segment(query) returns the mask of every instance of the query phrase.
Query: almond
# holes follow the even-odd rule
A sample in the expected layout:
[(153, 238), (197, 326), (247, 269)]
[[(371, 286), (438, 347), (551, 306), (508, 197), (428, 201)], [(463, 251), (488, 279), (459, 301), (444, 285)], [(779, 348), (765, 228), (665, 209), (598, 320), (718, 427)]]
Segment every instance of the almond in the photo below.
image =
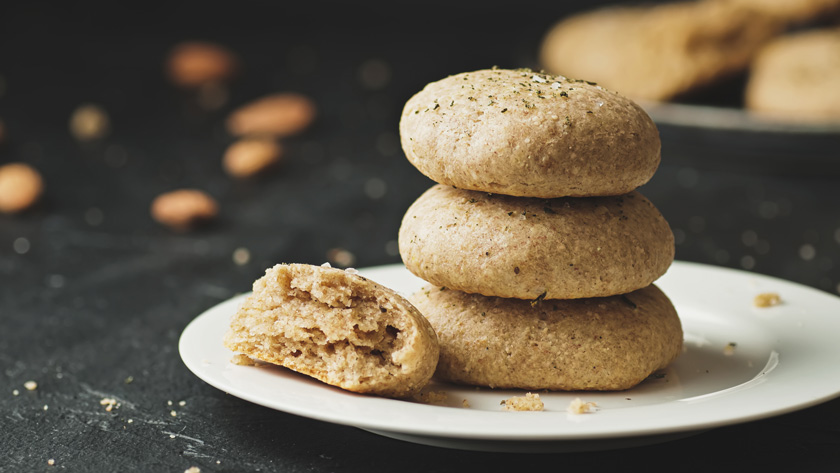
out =
[(151, 215), (156, 221), (178, 231), (186, 231), (201, 223), (209, 221), (215, 218), (218, 212), (218, 206), (215, 200), (203, 191), (195, 189), (180, 189), (161, 194), (151, 204)]
[(282, 147), (275, 139), (255, 137), (240, 139), (229, 146), (223, 158), (223, 167), (229, 175), (239, 178), (249, 177), (258, 174), (279, 163), (283, 153)]
[(301, 132), (311, 124), (317, 113), (316, 107), (313, 101), (306, 96), (298, 93), (286, 92), (266, 96), (245, 105), (236, 110), (229, 116), (226, 124), (229, 132), (234, 136), (259, 135), (290, 136)]
[(93, 104), (83, 104), (75, 109), (71, 116), (69, 126), (71, 134), (79, 141), (94, 141), (105, 137), (110, 132), (110, 120), (106, 111), (100, 106)]
[(33, 205), (39, 198), (43, 191), (43, 181), (39, 172), (27, 164), (19, 163), (10, 163), (0, 167), (0, 212), (7, 213), (17, 213)]
[(232, 78), (238, 70), (238, 59), (235, 53), (223, 46), (211, 42), (193, 41), (186, 41), (178, 44), (170, 51), (167, 63), (167, 72), (171, 81), (179, 87), (192, 88), (209, 83), (225, 82)]

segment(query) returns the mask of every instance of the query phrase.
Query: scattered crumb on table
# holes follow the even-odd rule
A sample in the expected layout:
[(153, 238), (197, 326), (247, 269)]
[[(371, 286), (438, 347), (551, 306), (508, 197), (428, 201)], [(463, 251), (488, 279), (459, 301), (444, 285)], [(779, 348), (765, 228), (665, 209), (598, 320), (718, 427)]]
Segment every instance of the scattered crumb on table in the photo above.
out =
[(105, 406), (105, 411), (110, 412), (115, 408), (119, 407), (120, 405), (116, 399), (112, 398), (104, 398), (100, 400), (100, 405)]

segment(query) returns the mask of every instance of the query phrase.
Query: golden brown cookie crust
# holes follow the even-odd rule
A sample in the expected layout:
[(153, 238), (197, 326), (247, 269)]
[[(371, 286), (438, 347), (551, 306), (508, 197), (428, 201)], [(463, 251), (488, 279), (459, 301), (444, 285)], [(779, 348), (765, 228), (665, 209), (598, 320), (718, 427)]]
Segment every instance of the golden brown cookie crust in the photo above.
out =
[(405, 213), (399, 233), (399, 250), (406, 267), (417, 276), (433, 284), (472, 293), (522, 299), (565, 299), (606, 296), (629, 292), (649, 285), (667, 271), (674, 258), (674, 240), (669, 225), (652, 203), (637, 191), (615, 197), (542, 199), (513, 197), (456, 189), (449, 186), (435, 185), (418, 198)]
[(655, 371), (664, 368), (680, 354), (683, 340), (682, 328), (677, 312), (665, 294), (653, 285), (625, 295), (591, 299), (544, 301), (534, 304), (527, 301), (487, 297), (427, 285), (409, 298), (425, 314), (438, 334), (441, 350), (436, 377), (450, 382), (499, 388), (566, 390), (624, 390), (635, 386)]
[(392, 397), (408, 397), (417, 393), (425, 386), (435, 370), (439, 351), (436, 335), (427, 320), (404, 298), (393, 291), (361, 276), (339, 269), (299, 264), (282, 264), (268, 269), (265, 275), (254, 283), (253, 290), (233, 317), (223, 344), (232, 351), (260, 360), (284, 366), (346, 390)]
[(655, 124), (637, 104), (593, 83), (527, 70), (488, 69), (454, 75), (428, 85), (406, 102), (400, 122), (402, 146), (408, 160), (424, 174), (436, 182), (461, 188), (517, 196), (549, 198), (567, 196), (617, 195), (626, 193), (646, 183), (656, 171), (660, 161), (660, 140)]

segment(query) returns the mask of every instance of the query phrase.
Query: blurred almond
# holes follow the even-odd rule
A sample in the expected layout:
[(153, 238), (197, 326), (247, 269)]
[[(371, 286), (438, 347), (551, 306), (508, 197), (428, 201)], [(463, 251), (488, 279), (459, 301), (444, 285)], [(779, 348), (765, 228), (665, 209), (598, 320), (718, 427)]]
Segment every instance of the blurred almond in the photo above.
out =
[(103, 138), (110, 132), (110, 120), (106, 111), (100, 106), (93, 104), (85, 104), (76, 108), (72, 114), (70, 119), (69, 126), (71, 134), (79, 141), (92, 141)]
[(269, 95), (247, 104), (234, 111), (228, 118), (226, 125), (229, 133), (235, 136), (254, 135), (263, 135), (286, 136), (300, 133), (312, 123), (317, 113), (316, 106), (310, 98), (301, 94), (289, 92)]
[(239, 62), (235, 53), (223, 46), (211, 42), (193, 41), (188, 41), (177, 44), (170, 52), (167, 62), (167, 72), (170, 79), (173, 83), (181, 87), (190, 88), (197, 87), (209, 83), (215, 83), (228, 81), (236, 74)]
[(0, 167), (0, 212), (7, 213), (17, 213), (33, 205), (39, 198), (43, 191), (43, 181), (39, 172), (25, 163), (10, 163)]
[(283, 152), (281, 145), (273, 138), (256, 137), (240, 139), (229, 146), (223, 158), (223, 167), (229, 175), (240, 178), (249, 177), (265, 171), (279, 163)]
[(151, 216), (160, 223), (178, 231), (186, 231), (200, 224), (214, 219), (218, 213), (218, 206), (215, 200), (203, 191), (195, 189), (180, 189), (161, 194), (151, 204)]

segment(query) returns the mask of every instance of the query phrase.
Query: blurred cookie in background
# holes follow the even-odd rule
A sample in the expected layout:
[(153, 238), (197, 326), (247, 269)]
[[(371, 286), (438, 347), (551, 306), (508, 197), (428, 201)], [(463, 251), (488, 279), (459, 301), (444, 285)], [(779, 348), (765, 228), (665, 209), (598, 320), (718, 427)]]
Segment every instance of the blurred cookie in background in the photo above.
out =
[(638, 101), (668, 101), (703, 86), (707, 86), (744, 70), (760, 48), (783, 30), (784, 25), (771, 15), (757, 15), (754, 9), (739, 6), (737, 1), (710, 0), (706, 1), (688, 1), (651, 5), (613, 6), (585, 12), (563, 19), (550, 28), (540, 47), (539, 60), (546, 71), (571, 77), (585, 77)]
[(758, 116), (791, 121), (840, 121), (840, 28), (807, 30), (779, 37), (762, 49), (752, 64), (749, 79), (746, 86), (745, 97), (746, 108)]
[(720, 2), (753, 10), (758, 14), (772, 16), (783, 24), (792, 27), (815, 23), (836, 22), (840, 17), (840, 0), (713, 0)]

